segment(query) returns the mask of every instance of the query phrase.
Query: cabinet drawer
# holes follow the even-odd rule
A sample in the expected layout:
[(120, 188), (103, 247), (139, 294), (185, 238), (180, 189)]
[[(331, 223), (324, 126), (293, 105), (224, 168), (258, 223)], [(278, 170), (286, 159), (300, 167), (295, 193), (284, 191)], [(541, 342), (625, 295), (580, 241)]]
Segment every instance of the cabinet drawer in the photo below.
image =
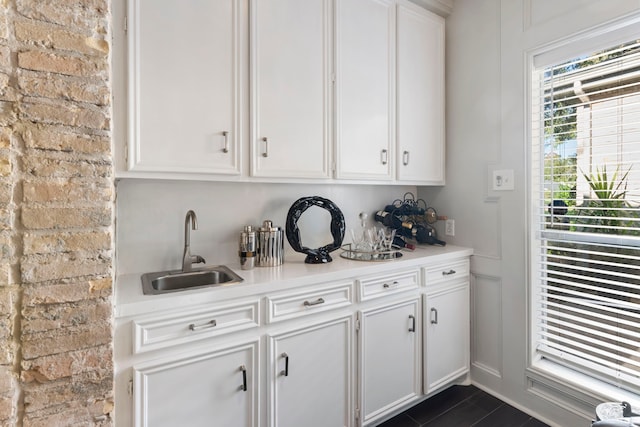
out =
[(352, 282), (343, 282), (338, 284), (334, 284), (308, 289), (303, 292), (295, 293), (289, 292), (266, 297), (267, 315), (267, 322), (271, 323), (334, 309), (347, 306), (351, 304)]
[(171, 317), (166, 316), (133, 321), (134, 354), (219, 335), (230, 333), (259, 326), (259, 304), (258, 300), (241, 304), (213, 307), (209, 306), (184, 314)]
[(463, 277), (467, 277), (469, 274), (469, 259), (463, 259), (461, 260), (456, 260), (449, 263), (444, 263), (427, 267), (425, 269), (425, 283), (427, 287), (437, 283), (453, 280)]
[(397, 293), (418, 288), (420, 283), (419, 276), (419, 270), (410, 270), (412, 271), (400, 272), (382, 276), (378, 275), (358, 280), (359, 297), (360, 301), (364, 301)]

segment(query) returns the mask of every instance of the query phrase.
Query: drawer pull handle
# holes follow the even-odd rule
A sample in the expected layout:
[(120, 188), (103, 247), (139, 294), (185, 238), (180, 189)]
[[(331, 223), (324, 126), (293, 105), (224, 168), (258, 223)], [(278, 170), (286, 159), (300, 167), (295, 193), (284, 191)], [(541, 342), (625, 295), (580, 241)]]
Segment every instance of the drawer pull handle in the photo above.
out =
[(223, 131), (222, 134), (224, 137), (224, 147), (222, 150), (223, 153), (228, 153), (228, 133), (230, 132), (226, 131)]
[(442, 275), (445, 276), (456, 274), (456, 271), (452, 269), (448, 270), (450, 271), (444, 271), (443, 270)]
[(385, 283), (383, 284), (383, 288), (388, 289), (392, 287), (397, 287), (399, 283), (398, 281), (394, 281), (391, 285), (387, 283)]
[(189, 324), (188, 328), (192, 331), (195, 331), (215, 327), (217, 324), (215, 319), (201, 325), (196, 325), (195, 323)]
[(268, 157), (268, 139), (267, 137), (263, 137), (262, 139), (264, 143), (264, 147), (265, 147), (264, 151), (262, 154), (263, 157)]
[(382, 149), (381, 152), (381, 164), (383, 165), (387, 165), (388, 161), (388, 150), (386, 149)]
[(410, 155), (409, 151), (404, 151), (403, 154), (403, 165), (406, 166), (409, 164), (409, 155)]
[(247, 370), (245, 365), (241, 365), (240, 368), (241, 373), (242, 371), (243, 383), (240, 387), (240, 390), (246, 392), (247, 390)]
[(309, 307), (325, 303), (325, 300), (322, 298), (318, 298), (317, 300), (312, 302), (308, 301), (304, 301), (303, 305), (306, 307)]
[(438, 324), (438, 312), (436, 308), (431, 308), (430, 311), (431, 316), (430, 321), (431, 324)]
[(284, 358), (285, 358), (285, 368), (282, 372), (281, 370), (281, 375), (286, 376), (284, 377), (288, 376), (289, 366), (289, 357), (287, 353), (285, 352), (283, 352), (281, 356)]
[(416, 320), (414, 315), (409, 315), (409, 319), (412, 321), (412, 325), (409, 329), (408, 331), (411, 332), (415, 332), (416, 328)]

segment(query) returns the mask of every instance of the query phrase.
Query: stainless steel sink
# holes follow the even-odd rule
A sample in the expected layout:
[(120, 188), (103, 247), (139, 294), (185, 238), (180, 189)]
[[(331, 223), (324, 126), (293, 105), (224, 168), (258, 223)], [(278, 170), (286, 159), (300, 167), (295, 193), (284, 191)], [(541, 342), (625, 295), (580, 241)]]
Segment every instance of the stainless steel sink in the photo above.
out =
[(207, 267), (187, 272), (180, 270), (174, 270), (158, 272), (146, 273), (142, 275), (142, 285), (144, 294), (161, 294), (198, 288), (218, 286), (226, 286), (242, 282), (243, 279), (226, 266), (218, 266)]

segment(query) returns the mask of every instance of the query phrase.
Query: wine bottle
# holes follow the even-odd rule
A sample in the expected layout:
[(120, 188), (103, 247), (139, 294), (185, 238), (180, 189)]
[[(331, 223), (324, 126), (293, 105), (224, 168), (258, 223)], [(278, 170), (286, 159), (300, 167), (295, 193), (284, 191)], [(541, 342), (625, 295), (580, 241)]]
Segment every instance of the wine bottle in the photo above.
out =
[(401, 237), (396, 235), (394, 238), (392, 246), (400, 249), (405, 248), (410, 250), (414, 250), (416, 246), (414, 244), (408, 243)]
[(435, 230), (430, 227), (417, 226), (416, 240), (420, 243), (426, 243), (432, 245), (436, 244), (438, 245), (445, 246), (446, 242), (439, 240), (436, 236)]
[(374, 217), (375, 221), (379, 222), (388, 227), (396, 228), (393, 225), (393, 221), (394, 215), (388, 212), (381, 210), (380, 210), (375, 213)]
[(377, 211), (374, 216), (375, 220), (390, 228), (396, 229), (398, 234), (410, 238), (416, 238), (417, 228), (415, 224), (411, 222), (403, 221), (396, 215), (385, 211)]
[(402, 216), (411, 215), (425, 215), (425, 209), (414, 205), (404, 203), (400, 205), (390, 204), (392, 205), (386, 205), (384, 211), (398, 215)]

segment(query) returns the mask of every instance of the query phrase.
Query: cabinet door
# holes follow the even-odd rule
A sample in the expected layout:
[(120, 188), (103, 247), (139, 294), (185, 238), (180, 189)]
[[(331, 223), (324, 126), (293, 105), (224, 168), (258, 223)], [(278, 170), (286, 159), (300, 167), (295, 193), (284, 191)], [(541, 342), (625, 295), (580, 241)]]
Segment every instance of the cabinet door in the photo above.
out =
[(269, 425), (275, 427), (300, 427), (351, 426), (353, 417), (351, 411), (351, 339), (352, 317), (347, 317), (275, 335), (269, 336), (269, 373), (270, 377), (269, 392)]
[(185, 3), (181, 0), (131, 0), (129, 4), (128, 20), (130, 24), (129, 35), (129, 169), (137, 171), (240, 174), (241, 110), (243, 106), (243, 89), (247, 85), (242, 81), (247, 75), (243, 63), (247, 51), (246, 42), (246, 0), (211, 0)]
[(445, 385), (469, 371), (470, 355), (470, 320), (469, 285), (467, 281), (435, 291), (428, 291), (426, 296), (424, 322), (425, 338), (425, 393), (429, 393)]
[(359, 313), (361, 323), (359, 337), (359, 364), (360, 370), (359, 397), (364, 425), (385, 415), (396, 408), (420, 397), (421, 389), (421, 361), (420, 299), (417, 297), (410, 300), (363, 311)]
[(253, 92), (252, 113), (253, 117), (252, 136), (252, 176), (263, 177), (330, 178), (329, 164), (331, 69), (331, 41), (330, 37), (331, 19), (330, 0), (252, 0), (252, 74)]
[(405, 0), (401, 0), (398, 6), (397, 15), (398, 34), (397, 47), (397, 148), (397, 176), (399, 180), (419, 182), (429, 184), (444, 184), (444, 131), (445, 127), (444, 110), (444, 19)]
[(337, 2), (336, 23), (337, 74), (336, 83), (336, 114), (337, 178), (374, 179), (390, 180), (392, 178), (395, 137), (394, 119), (395, 115), (395, 4), (393, 0), (342, 0)]
[(194, 355), (135, 367), (134, 389), (136, 426), (153, 427), (189, 425), (190, 427), (205, 426), (235, 426), (250, 427), (259, 425), (258, 402), (259, 385), (258, 376), (258, 342), (252, 342), (247, 344), (218, 351)]

